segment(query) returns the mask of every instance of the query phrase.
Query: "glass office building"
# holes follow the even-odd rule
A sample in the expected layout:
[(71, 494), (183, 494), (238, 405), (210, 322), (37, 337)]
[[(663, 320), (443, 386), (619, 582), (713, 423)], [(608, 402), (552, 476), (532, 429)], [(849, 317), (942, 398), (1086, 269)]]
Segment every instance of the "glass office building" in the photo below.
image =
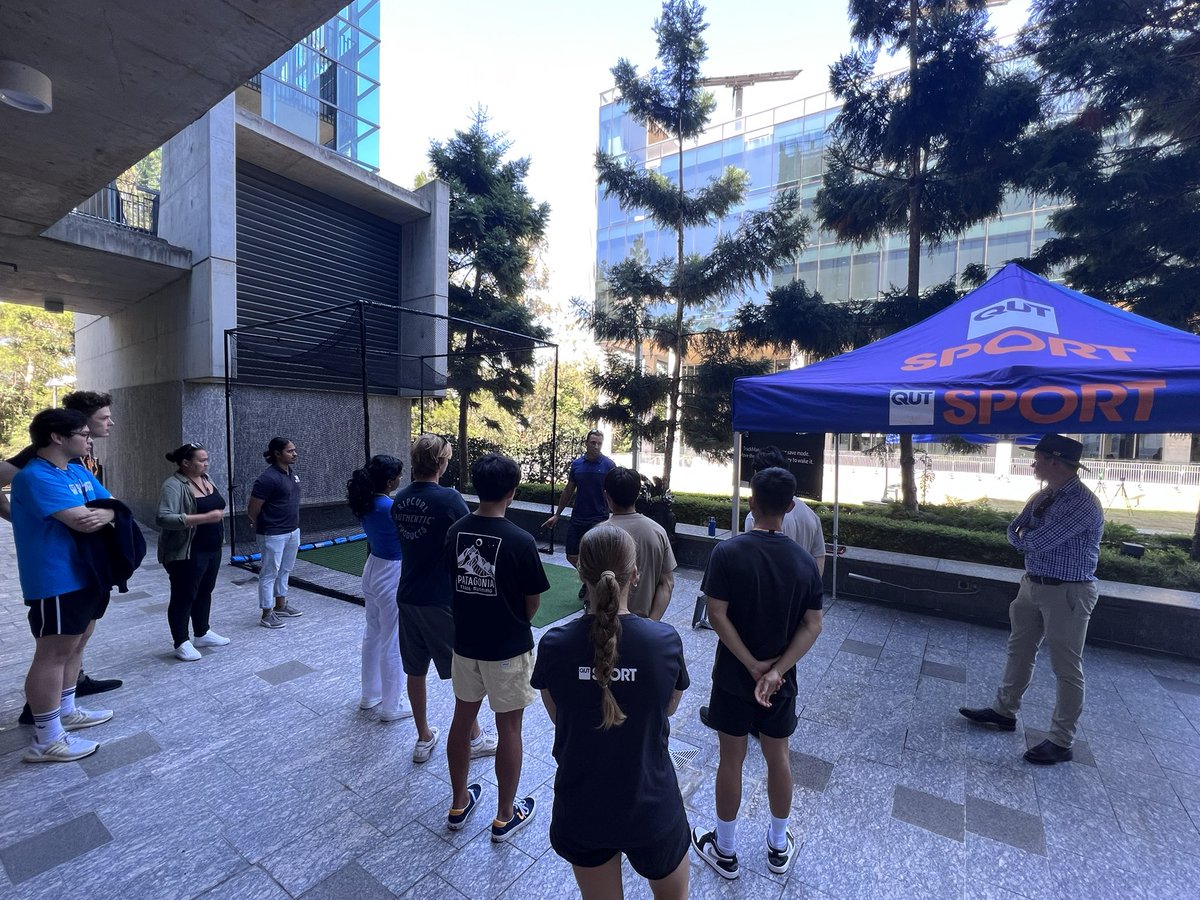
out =
[(237, 92), (239, 104), (305, 139), (336, 152), (374, 173), (379, 170), (380, 72), (380, 0), (355, 0), (273, 63)]
[[(749, 172), (749, 188), (742, 206), (719, 223), (689, 230), (685, 239), (685, 252), (707, 252), (720, 232), (736, 229), (742, 212), (766, 208), (775, 192), (790, 188), (800, 189), (804, 211), (811, 221), (807, 247), (795, 262), (775, 271), (772, 284), (783, 284), (800, 277), (827, 300), (866, 299), (894, 287), (903, 288), (907, 280), (907, 235), (898, 234), (858, 250), (818, 227), (812, 208), (824, 174), (824, 151), (828, 127), (838, 113), (837, 101), (827, 92), (753, 114), (711, 125), (692, 146), (685, 145), (682, 168), (685, 188), (702, 186), (730, 165)], [(1049, 237), (1048, 216), (1056, 208), (1027, 195), (1010, 196), (999, 216), (924, 254), (921, 270), (922, 288), (943, 282), (973, 263), (983, 263), (993, 271), (1010, 259), (1029, 255)], [(675, 234), (659, 228), (641, 212), (621, 210), (616, 200), (597, 191), (597, 283), (602, 293), (604, 268), (627, 257), (640, 244), (651, 259), (675, 256)], [(602, 97), (599, 128), (601, 149), (660, 172), (674, 184), (678, 181), (678, 149), (675, 142), (661, 133), (650, 133), (627, 116), (622, 103), (611, 93)], [(747, 297), (729, 298), (706, 325), (722, 326), (732, 311)], [(748, 299), (761, 300), (771, 285), (761, 285)]]

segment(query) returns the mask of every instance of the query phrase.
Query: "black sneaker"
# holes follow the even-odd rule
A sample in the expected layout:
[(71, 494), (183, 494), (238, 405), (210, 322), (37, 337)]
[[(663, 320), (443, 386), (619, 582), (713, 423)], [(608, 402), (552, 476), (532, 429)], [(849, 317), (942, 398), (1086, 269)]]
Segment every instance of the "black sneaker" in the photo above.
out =
[(768, 867), (771, 872), (777, 874), (785, 874), (789, 871), (795, 850), (795, 841), (789, 829), (785, 834), (785, 847), (782, 851), (772, 847), (768, 837), (767, 844), (767, 857)]
[(18, 720), (19, 725), (26, 725), (30, 726), (34, 724), (34, 718), (30, 707), (28, 703), (26, 703), (23, 708)]
[(80, 697), (107, 692), (121, 687), (124, 682), (120, 679), (94, 679), (85, 673), (81, 672), (77, 680), (76, 696)]
[(454, 831), (462, 830), (468, 819), (475, 809), (482, 791), (480, 784), (474, 783), (467, 786), (468, 800), (466, 806), (460, 811), (456, 813), (453, 809), (449, 812), (447, 822), (449, 830)]
[(491, 838), (493, 842), (505, 842), (532, 820), (535, 814), (536, 802), (534, 797), (527, 797), (515, 801), (513, 805), (513, 816), (505, 823), (499, 826), (493, 821), (491, 828)]
[(722, 877), (730, 880), (738, 878), (740, 873), (739, 866), (736, 854), (727, 855), (721, 852), (717, 847), (715, 830), (705, 832), (698, 828), (693, 828), (691, 832), (691, 844), (701, 859), (711, 866)]
[(989, 707), (981, 708), (973, 708), (961, 707), (958, 712), (973, 723), (996, 728), (1002, 731), (1015, 731), (1016, 725), (1016, 719), (1003, 716)]

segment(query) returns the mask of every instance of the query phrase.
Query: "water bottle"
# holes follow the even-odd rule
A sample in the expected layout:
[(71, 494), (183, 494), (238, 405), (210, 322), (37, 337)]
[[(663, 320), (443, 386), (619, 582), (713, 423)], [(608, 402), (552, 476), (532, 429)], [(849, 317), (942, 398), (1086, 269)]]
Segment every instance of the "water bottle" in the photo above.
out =
[(708, 536), (715, 536), (716, 532), (716, 521), (714, 516), (710, 516), (708, 522)]

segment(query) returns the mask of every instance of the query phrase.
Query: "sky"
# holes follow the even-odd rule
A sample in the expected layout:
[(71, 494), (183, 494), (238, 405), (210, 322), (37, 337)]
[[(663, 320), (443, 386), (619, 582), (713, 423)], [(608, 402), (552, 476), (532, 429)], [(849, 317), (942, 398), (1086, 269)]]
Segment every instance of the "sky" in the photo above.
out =
[[(651, 26), (662, 10), (659, 0), (612, 0), (594, 5), (557, 0), (447, 0), (439, 4), (416, 4), (408, 0), (382, 0), (381, 176), (408, 188), (426, 166), (428, 145), (470, 125), (473, 109), (486, 108), (494, 131), (507, 133), (513, 155), (532, 157), (527, 184), (534, 199), (551, 204), (546, 257), (550, 278), (546, 299), (565, 310), (571, 296), (591, 297), (594, 287), (595, 174), (593, 160), (598, 140), (599, 95), (612, 86), (611, 67), (623, 56), (645, 71), (655, 65), (656, 42)], [(802, 68), (794, 82), (747, 89), (745, 112), (825, 92), (829, 65), (851, 47), (845, 0), (711, 0), (706, 6), (708, 57), (702, 72), (709, 77)], [(1026, 0), (1015, 0), (992, 14), (999, 34), (1014, 33), (1025, 18)], [(732, 118), (730, 90), (715, 87), (718, 104), (713, 123)], [(894, 59), (880, 64), (888, 70), (898, 67)]]

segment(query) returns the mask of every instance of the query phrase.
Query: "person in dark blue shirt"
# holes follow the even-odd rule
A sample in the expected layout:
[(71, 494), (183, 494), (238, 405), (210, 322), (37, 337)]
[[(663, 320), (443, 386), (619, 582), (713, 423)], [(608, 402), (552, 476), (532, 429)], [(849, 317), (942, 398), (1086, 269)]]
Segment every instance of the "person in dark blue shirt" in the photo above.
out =
[(567, 483), (559, 499), (557, 511), (541, 525), (545, 528), (553, 528), (565, 508), (574, 500), (565, 545), (565, 553), (572, 566), (578, 566), (580, 540), (589, 530), (607, 519), (610, 513), (604, 495), (604, 478), (615, 466), (614, 461), (602, 454), (603, 433), (593, 429), (587, 434), (585, 454), (573, 460), (570, 466)]
[(539, 690), (555, 728), (553, 753), (558, 765), (549, 840), (557, 853), (571, 864), (583, 898), (623, 896), (621, 854), (625, 853), (635, 871), (649, 880), (655, 898), (684, 898), (688, 895), (688, 821), (668, 748), (671, 716), (689, 682), (680, 636), (670, 625), (629, 613), (629, 592), (638, 579), (635, 542), (624, 529), (602, 524), (587, 533), (580, 544), (579, 572), (588, 592), (590, 614), (547, 632), (541, 639), (531, 684)]
[(248, 518), (254, 525), (261, 542), (261, 563), (258, 592), (262, 626), (273, 629), (284, 628), (284, 618), (300, 617), (303, 613), (288, 602), (289, 577), (296, 560), (300, 539), (300, 476), (293, 470), (299, 452), (290, 440), (278, 436), (271, 439), (262, 457), (270, 464), (253, 484), (247, 507)]

